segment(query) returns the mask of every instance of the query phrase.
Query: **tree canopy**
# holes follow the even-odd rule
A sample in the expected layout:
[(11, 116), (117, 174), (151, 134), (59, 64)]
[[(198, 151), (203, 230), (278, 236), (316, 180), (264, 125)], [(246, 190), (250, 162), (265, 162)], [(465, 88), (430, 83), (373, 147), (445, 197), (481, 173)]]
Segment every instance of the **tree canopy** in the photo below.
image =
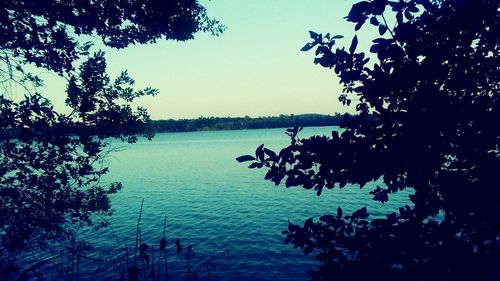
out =
[[(153, 43), (160, 39), (184, 41), (193, 38), (194, 33), (200, 31), (218, 35), (225, 27), (207, 16), (205, 8), (195, 0), (163, 1), (159, 0), (137, 1), (58, 1), (54, 0), (36, 1), (7, 0), (0, 3), (0, 80), (2, 88), (0, 95), (0, 217), (0, 272), (5, 268), (3, 263), (11, 262), (6, 252), (30, 246), (40, 245), (68, 231), (67, 224), (94, 225), (93, 218), (112, 214), (109, 196), (121, 188), (121, 183), (103, 184), (99, 179), (108, 171), (105, 157), (110, 151), (106, 138), (112, 137), (133, 143), (139, 135), (149, 137), (153, 136), (143, 124), (150, 119), (144, 107), (133, 108), (131, 102), (144, 95), (155, 95), (158, 90), (151, 88), (139, 90), (134, 89), (135, 82), (125, 71), (113, 80), (106, 73), (106, 61), (103, 51), (91, 52), (92, 43), (83, 41), (90, 36), (101, 41), (108, 47), (123, 48), (131, 44)], [(33, 66), (44, 68), (67, 79), (66, 102), (70, 113), (55, 112), (51, 102), (39, 92), (44, 82), (32, 72)], [(12, 91), (13, 84), (24, 89), (22, 97)]]
[(310, 274), (314, 280), (360, 280), (374, 275), (381, 280), (495, 280), (500, 274), (500, 203), (497, 173), (500, 169), (499, 84), (500, 57), (499, 2), (491, 0), (404, 0), (400, 1), (368, 0), (355, 3), (345, 19), (355, 24), (355, 31), (367, 26), (375, 27), (380, 36), (373, 38), (369, 56), (358, 47), (358, 33), (353, 37), (348, 48), (335, 46), (344, 36), (310, 32), (312, 41), (303, 47), (303, 51), (315, 49), (315, 63), (332, 70), (339, 78), (343, 89), (338, 100), (347, 106), (355, 106), (359, 114), (373, 116), (346, 128), (342, 133), (334, 131), (331, 137), (298, 138), (298, 129), (290, 130), (291, 144), (277, 153), (262, 146), (257, 149), (255, 156), (239, 157), (238, 161), (253, 161), (251, 167), (264, 167), (268, 170), (265, 178), (278, 184), (284, 181), (287, 187), (299, 186), (315, 190), (319, 196), (326, 189), (362, 186), (374, 181), (379, 186), (369, 191), (374, 200), (384, 203), (401, 190), (410, 189), (414, 191), (410, 198), (413, 206), (405, 206), (383, 218), (369, 219), (369, 210), (362, 206), (355, 213), (346, 215), (339, 206), (336, 214), (321, 216), (317, 222), (309, 218), (302, 227), (291, 223), (286, 231), (286, 242), (302, 248), (306, 254), (315, 251), (321, 266)]
[(8, 55), (15, 58), (21, 63), (33, 63), (37, 66), (46, 68), (61, 74), (68, 71), (73, 70), (73, 62), (88, 53), (89, 43), (82, 43), (76, 38), (81, 35), (90, 35), (99, 37), (106, 46), (117, 48), (124, 48), (131, 44), (154, 42), (159, 39), (167, 39), (183, 41), (193, 38), (194, 33), (201, 31), (207, 31), (217, 35), (221, 33), (224, 27), (215, 20), (208, 18), (205, 8), (195, 0), (151, 1), (110, 0), (96, 1), (85, 0), (81, 1), (59, 1), (55, 0), (29, 1), (7, 0), (0, 3), (0, 47), (3, 51), (2, 58)]

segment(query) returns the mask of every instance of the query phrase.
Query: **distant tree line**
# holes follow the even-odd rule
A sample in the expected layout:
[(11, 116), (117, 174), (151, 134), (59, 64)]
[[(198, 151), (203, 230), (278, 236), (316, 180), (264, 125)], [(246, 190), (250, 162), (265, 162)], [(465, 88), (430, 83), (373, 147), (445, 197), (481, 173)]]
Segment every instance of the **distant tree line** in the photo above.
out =
[(221, 130), (259, 129), (262, 128), (274, 128), (319, 126), (338, 126), (352, 119), (351, 115), (338, 113), (334, 115), (308, 114), (292, 115), (284, 115), (252, 118), (248, 116), (242, 117), (202, 117), (195, 119), (186, 119), (174, 120), (172, 119), (151, 121), (151, 129), (156, 132), (177, 132), (198, 131)]

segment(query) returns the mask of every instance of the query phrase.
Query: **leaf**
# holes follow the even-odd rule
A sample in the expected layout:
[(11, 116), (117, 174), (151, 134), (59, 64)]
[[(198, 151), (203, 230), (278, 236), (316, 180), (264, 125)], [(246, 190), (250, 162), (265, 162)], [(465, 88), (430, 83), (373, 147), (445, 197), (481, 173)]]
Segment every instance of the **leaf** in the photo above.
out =
[(371, 225), (375, 227), (379, 227), (383, 226), (387, 224), (387, 221), (384, 219), (379, 218), (372, 220), (370, 224)]
[(336, 35), (331, 38), (333, 39), (341, 39), (345, 37), (342, 35)]
[(405, 10), (404, 15), (408, 20), (412, 20), (414, 18), (412, 14), (407, 10)]
[(352, 40), (351, 46), (350, 46), (349, 51), (352, 55), (354, 53), (358, 44), (358, 42), (357, 35), (355, 35)]
[(365, 219), (369, 217), (369, 214), (367, 212), (363, 212), (359, 214), (359, 218), (361, 219)]
[(380, 1), (374, 1), (373, 6), (372, 14), (375, 15), (382, 15), (385, 9), (387, 2), (387, 0), (382, 0)]
[(269, 156), (270, 156), (271, 159), (275, 159), (277, 156), (275, 152), (267, 148), (264, 148), (264, 152)]
[(419, 12), (418, 6), (417, 8), (415, 5), (409, 5), (407, 8), (408, 11), (415, 13)]
[(268, 170), (268, 171), (265, 176), (265, 179), (268, 180), (274, 177), (274, 170)]
[(300, 50), (301, 51), (308, 51), (313, 48), (316, 44), (317, 43), (308, 43), (304, 45)]
[(396, 15), (396, 19), (398, 24), (401, 24), (403, 21), (403, 16), (402, 12), (398, 12)]
[(355, 31), (358, 31), (362, 26), (365, 22), (366, 21), (360, 21), (362, 22), (358, 22), (355, 27)]
[(324, 222), (327, 223), (332, 224), (337, 219), (331, 215), (324, 215), (320, 217), (319, 220)]
[(291, 232), (295, 232), (300, 231), (301, 228), (297, 225), (293, 224), (290, 222), (289, 221), (288, 230)]
[(365, 15), (370, 8), (371, 4), (367, 1), (361, 1), (361, 2), (354, 4), (349, 12), (348, 16), (346, 17), (348, 21), (353, 22), (362, 22), (366, 19), (366, 15)]
[(263, 151), (264, 144), (261, 145), (257, 148), (255, 152), (256, 158), (260, 160), (260, 161), (264, 161), (264, 149)]
[(321, 36), (317, 33), (316, 33), (313, 31), (309, 31), (310, 37), (316, 41), (317, 41), (319, 40)]
[(379, 27), (379, 34), (381, 35), (385, 34), (385, 33), (387, 30), (387, 26), (382, 24), (380, 24)]
[(321, 196), (322, 190), (323, 192), (323, 187), (321, 186), (317, 186), (315, 189), (317, 190), (316, 194), (318, 195), (316, 196)]
[(248, 168), (261, 168), (263, 167), (263, 163), (258, 162), (254, 162), (250, 164)]
[(375, 26), (378, 26), (380, 24), (376, 17), (374, 16), (370, 18), (370, 23)]
[(235, 159), (239, 162), (243, 162), (256, 160), (256, 158), (250, 155), (245, 155), (238, 157)]
[(387, 41), (390, 41), (390, 39), (380, 38), (375, 38), (377, 39), (373, 39), (372, 42), (379, 44), (383, 43)]

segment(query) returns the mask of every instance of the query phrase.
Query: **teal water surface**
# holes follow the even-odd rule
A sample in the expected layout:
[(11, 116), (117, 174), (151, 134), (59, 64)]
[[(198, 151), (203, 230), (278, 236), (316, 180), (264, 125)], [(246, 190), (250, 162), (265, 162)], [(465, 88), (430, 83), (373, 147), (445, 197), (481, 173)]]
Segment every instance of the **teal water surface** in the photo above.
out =
[[(81, 234), (101, 251), (110, 253), (119, 261), (124, 263), (125, 252), (123, 248), (126, 243), (132, 258), (136, 231), (136, 224), (141, 202), (144, 198), (141, 226), (142, 241), (157, 247), (162, 234), (164, 213), (167, 215), (168, 261), (170, 280), (186, 280), (186, 260), (184, 255), (175, 255), (175, 239), (179, 238), (184, 246), (193, 245), (194, 255), (190, 261), (190, 269), (197, 274), (199, 280), (208, 280), (207, 264), (213, 256), (215, 268), (210, 267), (210, 280), (304, 280), (308, 278), (307, 270), (314, 269), (317, 265), (313, 253), (305, 256), (301, 251), (283, 243), (284, 237), (281, 233), (288, 225), (288, 220), (300, 225), (307, 218), (335, 212), (339, 205), (348, 212), (367, 205), (370, 214), (379, 215), (394, 211), (397, 207), (408, 203), (407, 196), (393, 196), (388, 204), (373, 202), (368, 192), (374, 187), (374, 183), (363, 188), (348, 186), (342, 189), (325, 190), (319, 198), (313, 190), (277, 186), (263, 179), (266, 170), (260, 169), (248, 169), (246, 163), (239, 163), (234, 159), (240, 155), (251, 154), (260, 143), (278, 151), (290, 142), (283, 128), (252, 130), (173, 133), (157, 134), (153, 141), (141, 140), (133, 145), (114, 143), (113, 147), (118, 150), (112, 153), (109, 164), (110, 172), (102, 181), (122, 181), (124, 188), (111, 199), (115, 211), (108, 228), (96, 232), (90, 230)], [(330, 135), (335, 127), (304, 128), (300, 136), (305, 137), (315, 134)], [(111, 265), (108, 269), (110, 280), (117, 274)]]

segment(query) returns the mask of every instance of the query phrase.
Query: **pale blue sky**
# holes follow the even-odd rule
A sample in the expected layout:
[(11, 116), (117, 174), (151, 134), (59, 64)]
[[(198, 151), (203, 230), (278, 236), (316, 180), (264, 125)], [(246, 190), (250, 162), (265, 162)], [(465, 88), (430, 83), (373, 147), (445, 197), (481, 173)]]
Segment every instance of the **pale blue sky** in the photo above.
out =
[[(285, 114), (316, 113), (331, 114), (353, 110), (341, 106), (337, 99), (341, 89), (333, 72), (313, 64), (314, 53), (298, 51), (309, 39), (308, 30), (346, 35), (345, 44), (350, 44), (354, 26), (343, 19), (352, 4), (351, 0), (215, 0), (201, 2), (206, 6), (210, 16), (218, 19), (229, 28), (219, 37), (213, 37), (206, 34), (197, 34), (196, 39), (187, 42), (161, 41), (155, 44), (131, 46), (122, 50), (105, 49), (109, 73), (113, 78), (122, 70), (127, 69), (139, 87), (150, 86), (160, 89), (160, 94), (155, 97), (142, 99), (139, 103), (148, 109), (153, 119), (182, 118), (195, 118), (201, 116), (261, 116)], [(64, 103), (61, 92), (65, 87), (63, 82), (46, 77), (46, 94), (53, 99), (58, 108)]]

